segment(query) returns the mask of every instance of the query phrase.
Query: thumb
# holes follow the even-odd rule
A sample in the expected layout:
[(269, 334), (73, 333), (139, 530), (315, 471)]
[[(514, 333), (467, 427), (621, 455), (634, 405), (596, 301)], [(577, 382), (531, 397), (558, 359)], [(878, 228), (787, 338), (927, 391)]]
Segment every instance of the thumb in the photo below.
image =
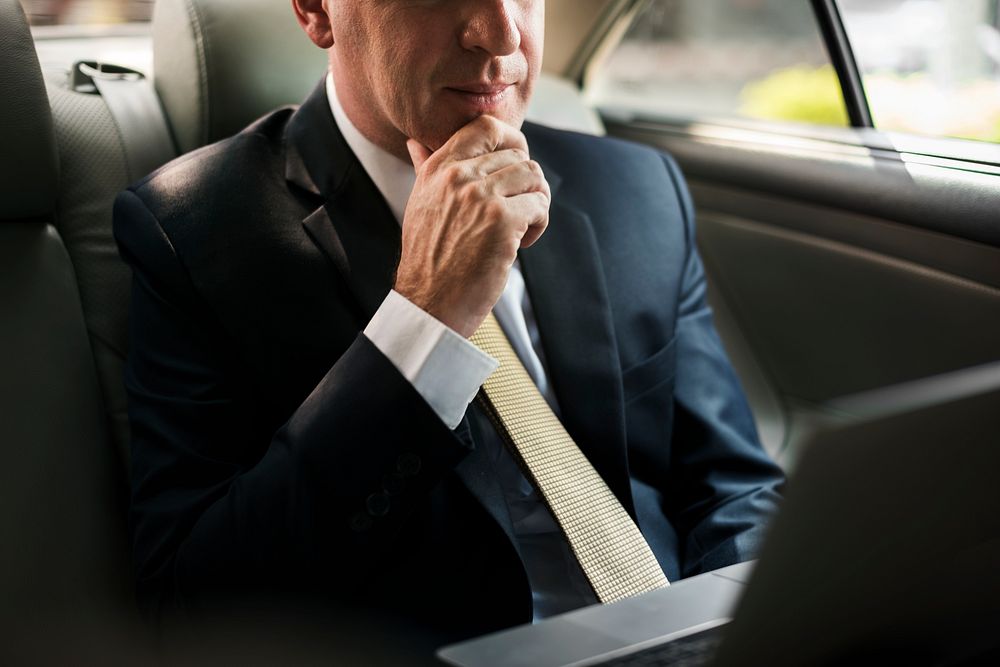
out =
[(419, 171), (423, 165), (431, 156), (432, 152), (414, 139), (408, 139), (407, 144), (407, 148), (411, 158), (415, 171)]

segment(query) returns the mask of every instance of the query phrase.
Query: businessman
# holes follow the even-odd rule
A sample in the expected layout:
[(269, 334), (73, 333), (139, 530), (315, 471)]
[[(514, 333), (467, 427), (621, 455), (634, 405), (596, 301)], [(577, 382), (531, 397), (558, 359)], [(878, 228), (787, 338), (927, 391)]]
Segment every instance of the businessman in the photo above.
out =
[[(765, 522), (778, 503), (782, 474), (759, 445), (751, 415), (711, 322), (687, 189), (672, 159), (647, 148), (522, 123), (542, 59), (543, 0), (292, 0), (292, 10), (312, 42), (329, 52), (330, 73), (298, 109), (277, 110), (232, 138), (184, 156), (131, 187), (116, 201), (114, 234), (134, 273), (127, 382), (133, 438), (131, 523), (139, 600), (150, 615), (213, 609), (239, 599), (295, 601), (382, 612), (454, 640), (637, 592), (755, 556)], [(586, 535), (614, 536), (595, 547)], [(555, 466), (543, 453), (558, 446)]]

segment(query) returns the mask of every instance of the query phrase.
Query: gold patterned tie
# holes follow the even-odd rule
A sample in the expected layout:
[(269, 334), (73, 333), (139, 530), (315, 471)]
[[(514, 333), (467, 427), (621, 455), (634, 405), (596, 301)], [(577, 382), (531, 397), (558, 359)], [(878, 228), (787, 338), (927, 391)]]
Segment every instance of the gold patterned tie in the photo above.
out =
[(541, 494), (564, 533), (571, 548), (600, 601), (608, 603), (669, 585), (651, 550), (634, 522), (555, 416), (517, 356), (492, 312), (470, 339), (477, 347), (498, 360), (501, 365), (486, 381), (477, 399), (515, 457)]

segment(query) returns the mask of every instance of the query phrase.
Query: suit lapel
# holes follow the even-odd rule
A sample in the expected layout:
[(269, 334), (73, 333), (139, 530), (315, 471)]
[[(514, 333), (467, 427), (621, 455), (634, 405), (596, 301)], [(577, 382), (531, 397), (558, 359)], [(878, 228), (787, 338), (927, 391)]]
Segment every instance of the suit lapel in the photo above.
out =
[(624, 406), (621, 373), (608, 296), (596, 238), (587, 215), (561, 201), (557, 193), (559, 179), (542, 163), (553, 192), (549, 226), (537, 244), (520, 252), (520, 262), (539, 331), (554, 389), (559, 402), (562, 422), (584, 454), (601, 475), (629, 513), (635, 519), (630, 487), (626, 448)]
[[(394, 283), (401, 250), (401, 229), (383, 197), (350, 149), (336, 125), (329, 107), (324, 85), (322, 81), (290, 119), (286, 133), (286, 179), (315, 200), (317, 208), (301, 222), (309, 237), (345, 279), (357, 303), (360, 327), (364, 327), (377, 310)], [(470, 420), (470, 413), (478, 408), (472, 407), (456, 430), (458, 436), (472, 437), (478, 446), (455, 470), (466, 488), (501, 527), (516, 547), (511, 520), (497, 477), (482, 445), (483, 436)]]
[(344, 277), (357, 301), (364, 323), (370, 320), (392, 287), (399, 259), (401, 240), (400, 228), (383, 199), (368, 177), (359, 166), (347, 179), (344, 189), (336, 193), (303, 221), (306, 231)]
[(371, 318), (392, 286), (400, 254), (401, 230), (384, 199), (347, 144), (335, 124), (325, 92), (325, 86), (321, 83), (289, 121), (286, 133), (287, 145), (286, 177), (302, 189), (319, 196), (317, 208), (302, 221), (306, 232), (343, 276), (356, 300), (364, 323)]

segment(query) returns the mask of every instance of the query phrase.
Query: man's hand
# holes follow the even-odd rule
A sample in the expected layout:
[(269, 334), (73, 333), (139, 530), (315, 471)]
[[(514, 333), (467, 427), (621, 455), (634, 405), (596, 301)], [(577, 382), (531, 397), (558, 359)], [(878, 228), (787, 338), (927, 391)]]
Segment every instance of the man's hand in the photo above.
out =
[(499, 299), (519, 248), (531, 246), (547, 227), (551, 193), (539, 164), (529, 159), (526, 140), (521, 132), (497, 119), (484, 115), (464, 126), (433, 154), (411, 138), (407, 145), (418, 177), (404, 214), (401, 257), (394, 290), (465, 337), (472, 335)]

